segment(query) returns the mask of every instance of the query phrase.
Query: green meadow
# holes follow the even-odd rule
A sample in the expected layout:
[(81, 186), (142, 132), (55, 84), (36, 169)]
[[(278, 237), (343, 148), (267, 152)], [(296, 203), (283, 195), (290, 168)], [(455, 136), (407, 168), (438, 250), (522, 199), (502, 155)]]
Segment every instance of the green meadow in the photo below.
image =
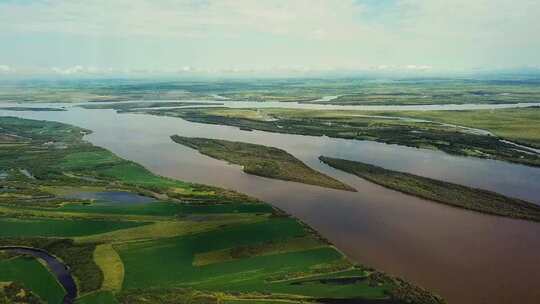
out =
[(54, 276), (47, 270), (45, 266), (33, 258), (17, 257), (18, 258), (4, 259), (0, 259), (0, 282), (16, 282), (21, 283), (24, 287), (29, 289), (41, 298), (49, 303), (61, 303), (64, 296), (64, 291), (60, 284), (56, 280)]

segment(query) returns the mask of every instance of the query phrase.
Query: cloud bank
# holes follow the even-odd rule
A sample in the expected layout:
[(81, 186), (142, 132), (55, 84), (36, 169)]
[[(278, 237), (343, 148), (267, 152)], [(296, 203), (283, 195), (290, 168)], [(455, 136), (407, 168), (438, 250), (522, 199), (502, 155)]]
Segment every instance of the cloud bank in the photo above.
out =
[[(506, 67), (540, 64), (540, 39), (534, 39), (540, 26), (540, 1), (534, 0), (376, 0), (202, 0), (198, 1), (178, 0), (36, 0), (0, 2), (0, 58), (8, 58), (8, 65), (89, 66), (158, 69), (172, 65), (222, 69), (240, 67), (267, 68), (280, 65), (316, 68), (360, 68), (382, 66), (408, 66), (412, 69), (461, 69), (481, 66)], [(21, 47), (35, 47), (34, 52), (17, 52)], [(66, 74), (85, 72), (76, 70), (61, 71)], [(58, 50), (69, 55), (58, 57)]]

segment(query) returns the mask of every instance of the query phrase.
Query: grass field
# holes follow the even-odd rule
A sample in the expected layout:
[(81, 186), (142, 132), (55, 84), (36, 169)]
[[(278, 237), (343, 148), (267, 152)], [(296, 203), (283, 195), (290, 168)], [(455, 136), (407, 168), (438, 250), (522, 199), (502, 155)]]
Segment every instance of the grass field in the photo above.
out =
[(111, 244), (103, 244), (96, 246), (94, 251), (93, 256), (95, 262), (101, 270), (104, 276), (103, 281), (101, 288), (103, 290), (113, 291), (117, 292), (121, 290), (124, 278), (124, 268), (123, 263), (117, 253), (114, 249)]
[(440, 122), (460, 125), (487, 130), (502, 138), (510, 140), (526, 145), (532, 146), (540, 149), (540, 107), (530, 107), (528, 108), (500, 109), (488, 110), (450, 111), (413, 111), (385, 113), (380, 114), (405, 116), (409, 117), (432, 120)]
[(63, 289), (53, 276), (40, 262), (33, 258), (19, 257), (5, 260), (0, 259), (0, 282), (11, 282), (13, 281), (21, 283), (25, 287), (31, 290), (41, 298), (49, 303), (61, 303), (65, 293)]
[(84, 296), (80, 298), (76, 301), (76, 304), (117, 304), (119, 303), (113, 293), (109, 291), (101, 291), (93, 293)]
[(296, 158), (292, 155), (283, 150), (277, 148), (247, 143), (213, 139), (201, 138), (191, 138), (175, 135), (171, 137), (174, 142), (193, 148), (203, 154), (218, 159), (243, 166), (244, 172), (251, 174), (278, 179), (297, 182), (331, 188), (350, 191), (356, 191), (356, 190), (333, 178), (312, 169)]
[(66, 237), (70, 237), (81, 236), (104, 233), (112, 231), (130, 228), (143, 225), (146, 223), (135, 222), (101, 221), (79, 220), (72, 220), (68, 219), (64, 220), (45, 219), (41, 218), (24, 219), (4, 218), (0, 217), (0, 237), (32, 237), (41, 236), (45, 237), (49, 236)]
[(535, 221), (540, 221), (540, 206), (519, 199), (511, 198), (489, 191), (467, 187), (451, 183), (402, 172), (394, 171), (371, 165), (359, 162), (332, 158), (321, 156), (320, 160), (335, 168), (358, 176), (385, 187), (433, 201), (442, 203), (453, 206), (490, 214)]
[[(354, 77), (337, 78), (331, 77), (315, 78), (251, 79), (190, 81), (185, 79), (177, 81), (164, 80), (160, 81), (137, 79), (84, 79), (61, 82), (56, 81), (4, 83), (0, 84), (0, 102), (7, 102), (94, 102), (108, 102), (139, 101), (136, 103), (159, 104), (156, 100), (167, 100), (177, 103), (181, 100), (191, 101), (202, 100), (219, 101), (223, 98), (234, 100), (262, 102), (312, 102), (348, 105), (381, 105), (462, 104), (466, 103), (487, 104), (530, 102), (537, 102), (540, 95), (537, 79), (506, 79), (502, 80), (422, 78), (387, 80), (376, 78)], [(336, 96), (336, 99), (315, 101), (326, 96)]]
[(73, 203), (62, 206), (56, 209), (60, 211), (84, 213), (113, 214), (130, 215), (172, 216), (185, 216), (195, 214), (226, 214), (231, 213), (235, 214), (240, 213), (270, 213), (274, 210), (269, 205), (263, 204), (250, 204), (238, 203), (210, 205), (192, 204), (178, 204), (167, 202), (155, 202), (146, 204), (132, 205), (124, 205), (120, 206), (113, 204), (102, 203), (84, 204)]

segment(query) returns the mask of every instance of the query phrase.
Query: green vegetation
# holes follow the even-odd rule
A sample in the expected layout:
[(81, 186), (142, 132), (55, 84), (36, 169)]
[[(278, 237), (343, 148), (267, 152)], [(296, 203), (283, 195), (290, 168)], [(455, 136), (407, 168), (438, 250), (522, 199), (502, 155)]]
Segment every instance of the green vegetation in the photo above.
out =
[(500, 109), (488, 110), (473, 110), (451, 111), (408, 111), (402, 112), (382, 113), (385, 115), (396, 115), (429, 120), (440, 122), (465, 126), (487, 130), (502, 138), (540, 149), (540, 107), (528, 107), (526, 108)]
[[(402, 79), (382, 81), (378, 79), (354, 78), (299, 79), (216, 80), (194, 81), (185, 80), (177, 81), (162, 81), (123, 79), (112, 80), (86, 79), (66, 81), (31, 81), (11, 83), (7, 82), (0, 84), (0, 102), (119, 102), (137, 100), (218, 100), (227, 99), (245, 101), (266, 102), (270, 101), (338, 104), (343, 105), (413, 105), (436, 104), (463, 104), (468, 103), (487, 104), (539, 102), (540, 92), (537, 79), (484, 80), (464, 79)], [(322, 98), (326, 96), (336, 96), (336, 99)]]
[(18, 283), (10, 282), (12, 283), (4, 282), (0, 282), (0, 304), (24, 303), (33, 304), (38, 304), (42, 303), (42, 298), (41, 298), (29, 289)]
[(64, 295), (64, 291), (55, 278), (43, 265), (34, 258), (26, 257), (15, 257), (10, 259), (0, 259), (0, 282), (16, 282), (21, 284), (30, 290), (41, 298), (49, 303), (61, 303)]
[[(467, 129), (433, 122), (396, 118), (395, 115), (405, 116), (409, 112), (386, 112), (305, 110), (289, 109), (243, 109), (221, 108), (191, 108), (189, 109), (168, 109), (139, 111), (150, 114), (179, 117), (189, 121), (203, 123), (236, 126), (245, 130), (258, 130), (270, 132), (318, 136), (325, 136), (349, 139), (370, 140), (391, 144), (397, 144), (406, 146), (440, 150), (450, 154), (502, 160), (533, 166), (540, 166), (540, 154), (524, 149), (503, 141), (496, 137), (477, 133)], [(529, 125), (538, 125), (538, 108), (523, 109), (522, 117), (529, 116), (525, 123), (518, 123), (518, 116), (506, 127), (499, 127), (513, 132), (516, 138), (518, 133), (528, 134), (529, 142), (531, 137), (537, 138), (537, 127), (528, 128)], [(424, 115), (428, 116), (430, 112), (423, 112), (417, 115)], [(524, 114), (528, 111), (533, 114)], [(497, 116), (491, 117), (496, 120)]]
[(321, 156), (320, 160), (335, 168), (358, 176), (385, 187), (440, 203), (485, 213), (521, 219), (536, 221), (540, 221), (540, 206), (521, 200), (504, 196), (496, 193), (423, 177), (411, 174), (388, 170), (383, 168), (359, 162)]
[(108, 291), (100, 291), (86, 295), (82, 297), (76, 301), (76, 304), (118, 304), (118, 302), (115, 296), (112, 292)]
[(114, 249), (111, 244), (101, 244), (95, 248), (94, 253), (94, 259), (95, 263), (99, 266), (102, 272), (104, 277), (101, 289), (104, 290), (117, 291), (121, 290), (124, 277), (124, 267), (122, 261)]
[[(264, 203), (234, 191), (183, 182), (154, 175), (142, 166), (122, 159), (107, 151), (82, 141), (82, 136), (90, 131), (58, 123), (0, 117), (0, 165), (4, 173), (0, 183), (0, 246), (22, 246), (42, 249), (67, 265), (78, 287), (77, 303), (218, 303), (240, 301), (246, 303), (315, 302), (321, 299), (359, 299), (368, 304), (386, 300), (398, 303), (444, 303), (424, 290), (409, 285), (405, 290), (376, 272), (354, 264), (307, 226)], [(11, 286), (0, 293), (0, 303), (22, 296), (29, 298), (34, 294), (51, 303), (59, 303), (65, 292), (47, 269), (35, 260), (2, 254), (0, 258), (0, 281)], [(117, 191), (151, 197), (155, 200), (136, 204), (120, 203), (106, 197), (97, 201), (70, 198), (74, 193)]]
[(136, 222), (101, 221), (77, 220), (64, 220), (36, 218), (31, 218), (19, 219), (8, 217), (0, 217), (0, 237), (27, 237), (46, 236), (69, 237), (88, 235), (102, 233), (144, 225), (144, 223)]
[(539, 102), (540, 90), (536, 82), (518, 81), (485, 81), (463, 80), (428, 80), (407, 80), (382, 83), (375, 83), (363, 86), (354, 93), (346, 93), (333, 100), (320, 102), (319, 103), (346, 105), (420, 105), (443, 104), (492, 104), (533, 103)]
[(175, 135), (171, 137), (174, 142), (193, 148), (203, 154), (217, 159), (224, 160), (234, 164), (242, 165), (245, 173), (278, 179), (297, 182), (331, 188), (350, 191), (356, 190), (342, 183), (335, 179), (312, 169), (296, 158), (292, 155), (283, 150), (277, 148), (247, 143), (213, 139), (199, 138), (192, 138)]

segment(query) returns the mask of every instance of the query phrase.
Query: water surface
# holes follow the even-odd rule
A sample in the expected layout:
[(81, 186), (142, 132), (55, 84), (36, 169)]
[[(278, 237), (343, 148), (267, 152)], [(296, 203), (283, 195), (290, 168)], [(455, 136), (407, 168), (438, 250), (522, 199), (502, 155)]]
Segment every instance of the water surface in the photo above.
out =
[(74, 279), (71, 274), (70, 271), (66, 265), (55, 257), (43, 250), (34, 248), (27, 247), (11, 246), (1, 246), (0, 250), (4, 250), (11, 251), (18, 254), (29, 255), (42, 260), (58, 281), (62, 286), (66, 293), (63, 300), (63, 304), (69, 304), (74, 303), (74, 301), (77, 296), (77, 286)]

